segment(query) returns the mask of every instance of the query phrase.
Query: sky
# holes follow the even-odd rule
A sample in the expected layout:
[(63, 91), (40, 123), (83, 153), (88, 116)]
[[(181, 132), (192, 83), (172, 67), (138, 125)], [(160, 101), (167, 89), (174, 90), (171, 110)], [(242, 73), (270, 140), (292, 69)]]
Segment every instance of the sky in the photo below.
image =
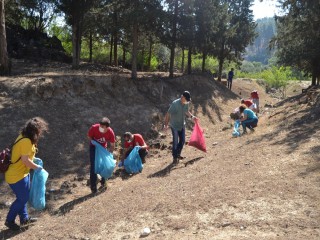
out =
[(269, 17), (273, 17), (276, 12), (277, 14), (277, 6), (276, 8), (277, 1), (275, 0), (263, 0), (263, 2), (260, 2), (260, 0), (255, 0), (253, 5), (251, 8), (253, 11), (255, 21), (256, 20), (260, 18)]

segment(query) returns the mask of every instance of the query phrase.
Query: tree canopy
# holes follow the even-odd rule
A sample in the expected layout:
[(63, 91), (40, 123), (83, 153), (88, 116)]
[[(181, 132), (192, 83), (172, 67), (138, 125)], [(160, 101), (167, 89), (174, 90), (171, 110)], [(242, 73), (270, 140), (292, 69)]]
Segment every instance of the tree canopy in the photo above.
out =
[[(132, 70), (132, 78), (137, 78), (137, 70), (142, 70), (146, 65), (150, 69), (152, 62), (161, 69), (168, 71), (171, 78), (176, 69), (184, 70), (184, 52), (188, 53), (187, 59), (188, 63), (187, 72), (191, 73), (192, 62), (195, 55), (202, 63), (201, 70), (206, 71), (208, 57), (217, 59), (217, 74), (220, 81), (226, 63), (232, 62), (236, 64), (240, 64), (248, 47), (257, 36), (256, 28), (258, 23), (254, 22), (251, 7), (254, 0), (189, 0), (185, 1), (177, 0), (62, 0), (4, 0), (6, 15), (2, 15), (9, 24), (17, 24), (25, 28), (41, 32), (49, 32), (50, 26), (55, 24), (51, 22), (57, 14), (65, 18), (65, 23), (70, 27), (64, 29), (63, 39), (73, 39), (69, 46), (72, 46), (73, 67), (79, 67), (82, 49), (83, 45), (90, 54), (89, 60), (92, 61), (93, 50), (95, 43), (99, 43), (99, 48), (100, 55), (109, 53), (109, 57), (105, 56), (105, 64), (111, 64), (116, 66), (120, 63)], [(312, 76), (314, 85), (319, 76), (319, 33), (319, 20), (320, 12), (319, 1), (278, 0), (284, 10), (284, 15), (276, 17), (277, 35), (272, 42), (273, 46), (277, 48), (278, 64), (294, 67)], [(270, 33), (270, 24), (258, 26)], [(69, 30), (70, 37), (65, 37)], [(177, 60), (177, 53), (181, 60)], [(260, 35), (260, 39), (265, 37)], [(50, 31), (54, 33), (59, 31)]]
[(320, 71), (320, 1), (286, 0), (279, 0), (284, 11), (285, 15), (276, 17), (277, 29), (277, 34), (272, 41), (272, 45), (277, 47), (276, 55), (280, 64), (287, 66), (292, 66), (312, 76), (312, 85), (319, 85)]

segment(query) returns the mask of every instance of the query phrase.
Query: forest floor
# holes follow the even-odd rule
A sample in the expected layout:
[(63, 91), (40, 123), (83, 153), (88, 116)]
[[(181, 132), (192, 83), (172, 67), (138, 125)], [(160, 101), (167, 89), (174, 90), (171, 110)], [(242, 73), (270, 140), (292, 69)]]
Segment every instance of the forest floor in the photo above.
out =
[[(0, 147), (3, 148), (16, 138), (19, 130), (30, 117), (39, 116), (48, 121), (50, 130), (40, 141), (38, 155), (44, 162), (44, 167), (49, 173), (46, 198), (46, 210), (39, 212), (29, 208), (30, 215), (40, 217), (36, 224), (18, 232), (12, 232), (3, 225), (10, 205), (15, 198), (8, 186), (0, 175), (0, 239), (139, 239), (144, 228), (149, 227), (151, 232), (145, 239), (233, 239), (320, 239), (320, 98), (319, 94), (311, 101), (300, 103), (305, 96), (300, 90), (308, 88), (308, 83), (298, 81), (289, 85), (286, 99), (280, 99), (277, 92), (267, 93), (261, 81), (246, 79), (234, 79), (232, 92), (222, 84), (205, 75), (181, 75), (169, 80), (166, 73), (140, 73), (138, 80), (130, 80), (129, 72), (124, 69), (85, 64), (78, 70), (71, 70), (69, 66), (57, 63), (44, 63), (40, 66), (29, 63), (14, 61), (12, 77), (0, 77)], [(116, 167), (114, 177), (108, 179), (108, 189), (93, 196), (87, 184), (89, 177), (89, 159), (87, 133), (90, 126), (100, 120), (104, 116), (108, 116), (118, 139), (115, 157), (118, 161), (122, 146), (121, 137), (124, 132), (142, 133), (151, 149), (141, 174), (129, 175)], [(171, 147), (171, 133), (162, 131), (163, 117), (170, 103), (181, 95), (184, 90), (190, 90), (192, 99), (191, 112), (198, 117), (206, 139), (207, 154), (187, 145), (182, 153), (185, 158), (177, 165), (172, 165)], [(247, 98), (254, 88), (260, 93), (260, 106), (259, 123), (255, 132), (236, 138), (232, 137), (233, 123), (228, 115), (239, 105), (241, 98)], [(194, 124), (188, 120), (186, 136), (188, 142)]]

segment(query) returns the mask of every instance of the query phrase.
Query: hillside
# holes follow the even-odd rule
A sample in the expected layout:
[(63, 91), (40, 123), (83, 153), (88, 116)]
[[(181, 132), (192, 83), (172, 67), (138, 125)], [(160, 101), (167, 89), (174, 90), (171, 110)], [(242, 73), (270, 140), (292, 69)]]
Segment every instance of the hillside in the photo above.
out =
[[(146, 239), (319, 239), (320, 235), (320, 193), (319, 189), (320, 151), (319, 135), (320, 101), (319, 95), (309, 104), (299, 104), (301, 89), (306, 86), (297, 84), (291, 91), (290, 97), (282, 101), (266, 93), (262, 85), (249, 79), (234, 80), (233, 93), (221, 84), (204, 75), (179, 76), (169, 80), (164, 73), (141, 73), (138, 80), (129, 80), (129, 73), (123, 69), (83, 64), (80, 70), (72, 71), (67, 64), (44, 63), (40, 66), (15, 61), (13, 76), (0, 78), (0, 99), (1, 129), (0, 144), (2, 148), (16, 137), (17, 133), (26, 120), (34, 116), (41, 116), (49, 122), (50, 132), (40, 141), (38, 156), (44, 160), (44, 167), (50, 174), (47, 186), (47, 209), (40, 213), (30, 209), (31, 214), (39, 217), (38, 223), (27, 230), (16, 233), (6, 229), (4, 223), (8, 208), (14, 197), (1, 175), (0, 180), (0, 239), (139, 239), (141, 230), (148, 226), (152, 233)], [(120, 137), (126, 131), (142, 133), (152, 147), (142, 173), (131, 176), (116, 169), (114, 177), (108, 181), (108, 190), (97, 195), (92, 195), (88, 186), (89, 168), (88, 142), (86, 136), (88, 128), (103, 116), (108, 116), (118, 138), (117, 151), (121, 149)], [(200, 124), (204, 128), (208, 152), (204, 153), (186, 145), (183, 151), (185, 158), (179, 165), (173, 167), (170, 149), (171, 134), (162, 131), (163, 117), (171, 101), (179, 97), (183, 90), (190, 90), (192, 98), (192, 111), (200, 120)], [(241, 97), (247, 97), (253, 88), (260, 92), (262, 112), (255, 133), (232, 139), (232, 123), (228, 115), (239, 103)], [(192, 132), (192, 122), (187, 123), (187, 140)]]

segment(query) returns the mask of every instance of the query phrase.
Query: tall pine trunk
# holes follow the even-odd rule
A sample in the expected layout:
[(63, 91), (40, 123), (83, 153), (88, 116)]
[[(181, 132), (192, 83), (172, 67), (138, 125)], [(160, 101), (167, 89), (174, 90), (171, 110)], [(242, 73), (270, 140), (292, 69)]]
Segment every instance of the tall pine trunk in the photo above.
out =
[(80, 22), (81, 21), (77, 20), (73, 23), (72, 30), (72, 37), (73, 51), (73, 55), (72, 68), (78, 68), (80, 63), (81, 42), (81, 33)]
[(205, 71), (206, 59), (207, 55), (204, 51), (203, 53), (202, 58), (202, 70), (203, 74)]
[(148, 60), (147, 67), (150, 72), (151, 66), (152, 52), (152, 50), (153, 42), (151, 38), (149, 41), (149, 47)]
[(172, 27), (172, 36), (170, 58), (169, 75), (170, 79), (171, 78), (175, 75), (173, 73), (174, 71), (174, 63), (175, 51), (176, 43), (177, 27), (178, 9), (178, 0), (175, 0), (174, 13)]
[(114, 44), (113, 42), (114, 54), (113, 63), (117, 68), (118, 64), (118, 13), (116, 12), (115, 11), (113, 15), (114, 23), (115, 23), (114, 26), (115, 26), (113, 36), (114, 34)]
[(113, 51), (113, 47), (114, 37), (112, 33), (110, 45), (109, 60), (109, 65), (112, 65)]
[(89, 42), (89, 60), (90, 64), (92, 61), (92, 57), (93, 49), (92, 51), (93, 47), (93, 39), (92, 32), (90, 29)]
[(222, 45), (218, 58), (218, 64), (219, 62), (218, 71), (218, 81), (222, 82), (221, 81), (222, 77), (222, 73), (224, 61), (224, 42), (223, 40)]
[(136, 79), (137, 77), (137, 63), (138, 45), (138, 24), (136, 20), (135, 20), (133, 24), (133, 35), (132, 33), (133, 38), (132, 57), (132, 68), (131, 77), (132, 79)]
[(4, 1), (6, 0), (0, 0), (0, 75), (6, 75), (10, 73), (9, 61), (8, 57), (7, 48), (6, 31), (5, 22), (5, 16)]
[(187, 66), (188, 69), (187, 70), (188, 74), (191, 74), (192, 58), (191, 59), (192, 53), (192, 48), (193, 47), (189, 46), (188, 53), (188, 68)]
[(185, 59), (184, 48), (182, 48), (182, 53), (181, 66), (181, 71), (183, 74), (184, 70), (184, 62), (185, 61), (184, 57)]
[(116, 66), (117, 68), (118, 64), (118, 47), (117, 49), (118, 43), (118, 35), (117, 31), (115, 31), (114, 36), (114, 43), (113, 41), (114, 49), (114, 54), (113, 52), (114, 56), (114, 60), (113, 62), (114, 66)]
[(124, 46), (123, 46), (122, 50), (123, 48), (122, 61), (122, 67), (125, 67), (126, 63), (126, 50)]

